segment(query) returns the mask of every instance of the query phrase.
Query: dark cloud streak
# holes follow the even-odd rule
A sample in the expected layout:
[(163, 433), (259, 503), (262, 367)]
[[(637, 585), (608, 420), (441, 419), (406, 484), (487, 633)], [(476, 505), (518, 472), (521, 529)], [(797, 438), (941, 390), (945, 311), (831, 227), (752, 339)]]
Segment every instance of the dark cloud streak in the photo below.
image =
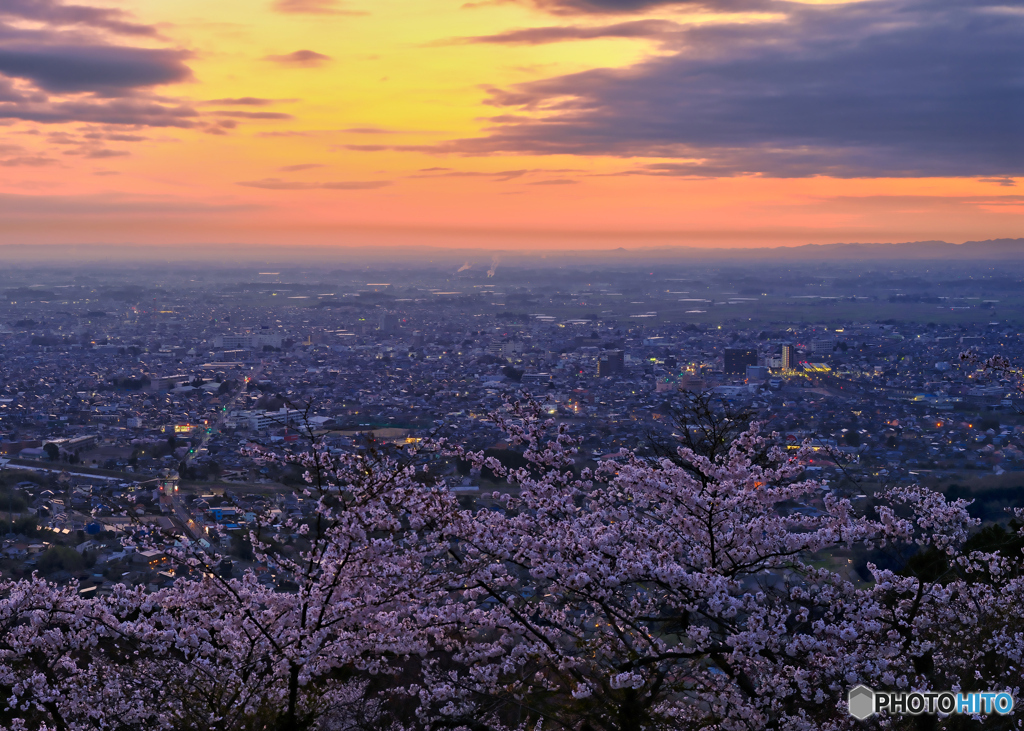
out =
[(291, 114), (278, 112), (252, 112), (228, 110), (217, 110), (209, 113), (217, 116), (244, 119), (269, 120), (287, 120), (295, 118)]
[[(476, 171), (459, 171), (439, 167), (423, 169), (409, 177), (414, 178), (454, 178), (469, 177), (490, 178), (497, 182), (508, 182), (527, 175), (540, 174), (577, 173), (581, 171), (577, 169), (546, 169), (542, 168), (505, 170), (492, 172)], [(531, 183), (535, 184), (554, 184), (552, 183)]]
[(22, 156), (0, 159), (0, 166), (7, 167), (40, 167), (53, 165), (57, 163), (55, 159), (43, 156), (27, 155), (29, 156)]
[(217, 105), (257, 106), (268, 106), (278, 102), (293, 101), (295, 100), (278, 100), (265, 98), (251, 97), (241, 97), (239, 98), (226, 98), (207, 100), (203, 101), (202, 104)]
[(0, 215), (13, 219), (41, 217), (45, 220), (59, 219), (98, 218), (109, 216), (200, 215), (214, 215), (226, 213), (259, 211), (264, 207), (256, 204), (209, 203), (164, 196), (143, 196), (117, 192), (108, 192), (84, 195), (44, 195), (0, 194)]
[(650, 19), (626, 22), (610, 25), (588, 27), (584, 26), (558, 26), (518, 29), (490, 35), (458, 38), (440, 42), (436, 45), (483, 43), (484, 44), (535, 45), (566, 41), (611, 38), (657, 38), (682, 29), (681, 25), (665, 20)]
[(665, 8), (674, 7), (685, 9), (705, 9), (723, 12), (738, 12), (755, 9), (761, 9), (768, 5), (768, 0), (516, 0), (522, 4), (526, 4), (557, 15), (619, 15), (643, 13)]
[(271, 7), (274, 11), (286, 14), (331, 15), (343, 15), (354, 16), (368, 14), (364, 12), (346, 9), (338, 0), (274, 0)]
[(277, 178), (267, 178), (262, 180), (237, 182), (241, 186), (271, 190), (291, 191), (323, 189), (332, 190), (367, 190), (385, 187), (391, 185), (390, 181), (353, 181), (311, 182), (288, 181)]
[(4, 0), (0, 5), (0, 18), (8, 17), (38, 22), (53, 26), (84, 26), (126, 35), (158, 36), (155, 28), (151, 26), (130, 22), (128, 14), (120, 10), (79, 5), (66, 5), (54, 0)]
[(132, 90), (185, 81), (191, 78), (191, 70), (183, 63), (188, 54), (181, 51), (166, 49), (150, 49), (93, 45), (89, 46), (34, 47), (26, 48), (15, 46), (0, 48), (0, 72), (6, 76), (30, 80), (42, 90), (53, 93), (70, 93), (91, 92), (105, 96), (119, 96)]
[(0, 103), (0, 118), (16, 119), (51, 124), (57, 123), (78, 122), (154, 127), (195, 127), (199, 113), (187, 105), (172, 105), (146, 100), (125, 99), (101, 102), (88, 100), (65, 102), (48, 102), (40, 104), (26, 104)]
[(320, 66), (331, 60), (330, 56), (318, 53), (307, 49), (303, 49), (287, 54), (266, 56), (265, 60), (271, 61), (283, 65), (301, 67), (313, 67)]

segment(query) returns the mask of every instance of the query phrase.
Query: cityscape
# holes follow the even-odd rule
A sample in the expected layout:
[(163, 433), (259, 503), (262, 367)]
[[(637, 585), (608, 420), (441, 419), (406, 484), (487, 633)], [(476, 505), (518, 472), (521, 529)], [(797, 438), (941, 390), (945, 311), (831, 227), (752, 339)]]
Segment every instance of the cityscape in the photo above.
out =
[[(922, 272), (918, 265), (871, 263), (750, 270), (733, 264), (681, 267), (674, 271), (509, 268), (336, 270), (327, 279), (312, 270), (260, 271), (179, 268), (146, 271), (147, 287), (115, 272), (7, 272), (0, 427), (9, 531), (3, 542), (3, 574), (77, 581), (83, 592), (102, 594), (121, 581), (155, 588), (174, 585), (174, 563), (156, 550), (130, 552), (121, 545), (126, 529), (154, 523), (169, 542), (191, 540), (222, 549), (233, 573), (255, 570), (264, 582), (287, 581), (245, 556), (248, 529), (261, 511), (303, 519), (316, 505), (294, 493), (302, 475), (288, 466), (263, 465), (244, 453), (248, 444), (289, 450), (314, 432), (331, 451), (351, 450), (364, 439), (405, 446), (439, 434), (497, 455), (509, 450), (503, 433), (488, 417), (508, 399), (532, 399), (577, 437), (587, 464), (672, 437), (680, 396), (704, 394), (759, 421), (789, 448), (810, 440), (818, 454), (806, 471), (839, 494), (859, 499), (885, 484), (920, 483), (975, 500), (971, 514), (991, 521), (1022, 499), (1017, 490), (1024, 463), (1023, 395), (1012, 374), (986, 371), (979, 360), (994, 354), (1021, 361), (1020, 276), (983, 264), (966, 276), (957, 266)], [(509, 484), (442, 460), (430, 467), (467, 506)]]
[(1024, 728), (1024, 149), (1024, 0), (0, 0), (0, 731), (1007, 731)]

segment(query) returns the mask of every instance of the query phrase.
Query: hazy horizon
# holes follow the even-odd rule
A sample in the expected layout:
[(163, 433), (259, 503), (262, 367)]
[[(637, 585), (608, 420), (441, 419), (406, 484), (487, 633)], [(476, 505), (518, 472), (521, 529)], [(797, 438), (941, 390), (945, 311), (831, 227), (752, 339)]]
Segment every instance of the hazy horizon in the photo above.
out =
[(503, 262), (596, 263), (611, 265), (641, 265), (645, 262), (676, 263), (719, 261), (840, 262), (903, 261), (910, 263), (936, 261), (1014, 262), (1024, 260), (1024, 238), (955, 243), (941, 241), (859, 242), (778, 246), (716, 248), (670, 244), (659, 246), (644, 244), (611, 248), (548, 248), (490, 249), (484, 247), (402, 244), (383, 249), (371, 246), (212, 244), (160, 244), (145, 246), (122, 244), (0, 244), (0, 257), (8, 263), (39, 264), (70, 262), (154, 262), (171, 260), (181, 262), (222, 262), (226, 265), (275, 261), (285, 263), (318, 261), (388, 263), (407, 268), (430, 262), (469, 269), (487, 269)]

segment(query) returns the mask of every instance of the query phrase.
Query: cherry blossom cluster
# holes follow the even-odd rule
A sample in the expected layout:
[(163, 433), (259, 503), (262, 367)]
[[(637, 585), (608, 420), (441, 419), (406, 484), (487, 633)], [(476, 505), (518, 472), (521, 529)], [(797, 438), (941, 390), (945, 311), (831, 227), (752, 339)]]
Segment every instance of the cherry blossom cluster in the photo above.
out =
[[(159, 545), (176, 559), (179, 577), (173, 586), (155, 591), (119, 586), (108, 596), (83, 599), (74, 584), (60, 587), (37, 578), (0, 584), (0, 726), (9, 729), (454, 729), (506, 731), (513, 729), (847, 729), (857, 724), (845, 712), (846, 689), (855, 684), (924, 691), (1003, 690), (1018, 695), (1024, 655), (1024, 573), (1018, 553), (964, 547), (978, 527), (961, 502), (916, 486), (879, 491), (864, 511), (802, 473), (812, 446), (787, 449), (755, 424), (715, 457), (680, 448), (675, 460), (625, 451), (588, 467), (569, 428), (527, 402), (510, 403), (490, 417), (527, 461), (520, 469), (439, 438), (392, 452), (369, 445), (338, 454), (316, 440), (300, 454), (249, 447), (252, 458), (294, 466), (306, 476), (301, 495), (315, 507), (297, 518), (266, 510), (247, 535), (260, 570), (227, 579), (217, 569), (222, 556), (211, 546), (141, 531), (132, 538), (139, 547)], [(504, 487), (464, 509), (444, 481), (442, 463), (454, 457), (491, 470)], [(865, 576), (849, 571), (855, 550), (870, 557)]]

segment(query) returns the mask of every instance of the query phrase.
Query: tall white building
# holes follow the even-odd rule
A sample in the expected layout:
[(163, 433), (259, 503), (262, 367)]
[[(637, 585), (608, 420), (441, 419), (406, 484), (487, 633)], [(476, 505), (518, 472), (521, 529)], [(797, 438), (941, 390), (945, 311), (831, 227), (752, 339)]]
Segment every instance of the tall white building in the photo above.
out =
[(835, 347), (835, 340), (831, 338), (821, 338), (819, 339), (814, 339), (811, 343), (811, 354), (814, 356), (831, 355)]
[(794, 370), (796, 363), (796, 354), (795, 347), (791, 344), (785, 344), (782, 346), (781, 357), (781, 367), (785, 370)]
[(250, 415), (248, 419), (250, 428), (255, 431), (263, 431), (269, 429), (288, 427), (296, 427), (302, 425), (303, 412), (299, 410), (293, 410), (283, 407), (276, 412), (268, 411)]
[(252, 350), (270, 346), (280, 349), (282, 342), (282, 334), (274, 332), (252, 333), (219, 335), (214, 338), (214, 346), (219, 349), (229, 350), (240, 349)]

